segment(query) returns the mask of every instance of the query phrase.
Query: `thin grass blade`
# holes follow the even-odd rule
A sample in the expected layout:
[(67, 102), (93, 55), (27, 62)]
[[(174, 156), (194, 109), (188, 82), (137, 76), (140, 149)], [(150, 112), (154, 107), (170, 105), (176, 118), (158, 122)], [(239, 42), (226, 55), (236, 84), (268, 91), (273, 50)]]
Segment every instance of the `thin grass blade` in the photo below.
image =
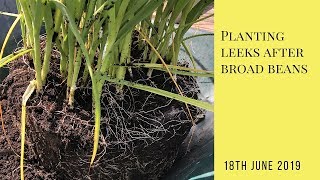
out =
[(34, 50), (32, 49), (24, 49), (20, 50), (3, 58), (4, 59), (0, 59), (0, 68), (4, 66), (14, 60), (21, 56), (23, 56), (23, 55), (32, 51)]
[(209, 111), (213, 112), (213, 105), (207, 102), (202, 102), (204, 101), (197, 100), (183, 96), (160, 89), (149, 86), (136, 83), (127, 81), (125, 80), (114, 79), (107, 76), (103, 77), (108, 81), (116, 84), (123, 85), (146, 91), (163, 96), (177, 100), (194, 106), (202, 108)]
[(21, 15), (18, 15), (17, 17), (9, 29), (8, 33), (7, 33), (1, 49), (0, 54), (0, 58), (1, 60), (4, 52), (4, 50), (5, 48), (9, 39), (9, 38), (11, 35), (13, 31), (13, 30), (19, 21), (21, 17)]
[(97, 86), (96, 79), (94, 76), (92, 67), (91, 67), (89, 59), (89, 54), (86, 48), (83, 40), (78, 30), (73, 17), (69, 12), (65, 5), (60, 2), (56, 0), (51, 0), (56, 6), (56, 7), (60, 9), (62, 13), (66, 18), (69, 22), (68, 25), (69, 27), (72, 31), (81, 49), (86, 61), (85, 60), (92, 82), (92, 87), (93, 95), (95, 110), (95, 119), (94, 140), (94, 144), (93, 151), (90, 163), (90, 167), (92, 165), (96, 156), (98, 148), (99, 137), (100, 129), (100, 120), (101, 112), (100, 105), (101, 107), (100, 100), (100, 94), (98, 93), (98, 89), (95, 87)]
[(24, 180), (24, 157), (25, 143), (26, 125), (26, 119), (27, 115), (26, 110), (26, 105), (28, 100), (34, 91), (36, 87), (37, 82), (34, 80), (32, 81), (31, 81), (23, 95), (22, 100), (22, 104), (21, 121), (21, 148), (20, 153), (21, 151), (20, 160), (20, 176), (21, 180)]

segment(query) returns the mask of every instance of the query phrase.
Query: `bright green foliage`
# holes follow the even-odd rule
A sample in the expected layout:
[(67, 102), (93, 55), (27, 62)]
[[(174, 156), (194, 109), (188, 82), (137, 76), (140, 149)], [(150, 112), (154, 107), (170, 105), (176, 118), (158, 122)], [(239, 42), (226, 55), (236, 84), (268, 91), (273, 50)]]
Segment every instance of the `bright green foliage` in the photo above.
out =
[[(174, 0), (162, 2), (167, 5), (158, 8), (156, 12), (156, 16), (153, 23), (149, 23), (153, 30), (149, 31), (143, 30), (141, 31), (149, 32), (148, 37), (150, 37), (151, 42), (157, 49), (161, 56), (166, 58), (173, 65), (177, 65), (178, 59), (178, 53), (181, 45), (183, 41), (183, 37), (188, 30), (196, 21), (200, 16), (206, 7), (214, 1), (206, 0), (200, 0), (197, 4), (195, 0)], [(152, 63), (157, 63), (158, 58), (155, 52), (151, 52), (150, 58)], [(152, 69), (150, 69), (147, 75), (152, 76)], [(179, 20), (179, 25), (174, 24)], [(152, 22), (151, 20), (144, 20), (148, 22)]]
[[(41, 91), (46, 82), (47, 75), (50, 70), (51, 51), (54, 44), (61, 53), (60, 64), (61, 76), (67, 80), (68, 105), (72, 106), (76, 88), (80, 85), (79, 79), (82, 78), (82, 83), (87, 83), (89, 75), (92, 85), (92, 91), (95, 121), (94, 134), (94, 145), (90, 165), (94, 163), (98, 148), (100, 129), (101, 107), (100, 103), (102, 88), (106, 81), (117, 84), (117, 90), (121, 91), (123, 85), (147, 91), (181, 101), (185, 103), (200, 107), (213, 112), (213, 105), (211, 104), (185, 97), (173, 78), (172, 73), (193, 76), (213, 77), (213, 72), (209, 72), (177, 66), (179, 48), (184, 42), (183, 36), (191, 26), (200, 16), (205, 7), (213, 2), (208, 0), (201, 0), (197, 3), (193, 0), (87, 0), (16, 0), (19, 14), (0, 13), (17, 17), (15, 24), (20, 20), (25, 49), (19, 51), (0, 60), (0, 67), (26, 53), (31, 52), (36, 73), (35, 80), (31, 82), (23, 98), (21, 153), (21, 176), (23, 180), (23, 161), (26, 115), (26, 102), (34, 90)], [(169, 73), (180, 93), (176, 94), (155, 88), (123, 80), (128, 69), (137, 67), (150, 68), (149, 73), (150, 77), (153, 69), (163, 70)], [(144, 50), (143, 60), (150, 59), (150, 63), (140, 64), (131, 63), (130, 58), (131, 42), (135, 30), (144, 34), (140, 39), (139, 48)], [(46, 34), (46, 44), (43, 58), (40, 53), (40, 30), (44, 25)], [(165, 57), (172, 63), (167, 66), (161, 57)], [(176, 21), (180, 17), (179, 26), (175, 25)], [(162, 64), (155, 64), (160, 57)], [(84, 67), (82, 73), (80, 67)], [(79, 74), (84, 74), (80, 78)], [(150, 53), (148, 58), (149, 49)]]

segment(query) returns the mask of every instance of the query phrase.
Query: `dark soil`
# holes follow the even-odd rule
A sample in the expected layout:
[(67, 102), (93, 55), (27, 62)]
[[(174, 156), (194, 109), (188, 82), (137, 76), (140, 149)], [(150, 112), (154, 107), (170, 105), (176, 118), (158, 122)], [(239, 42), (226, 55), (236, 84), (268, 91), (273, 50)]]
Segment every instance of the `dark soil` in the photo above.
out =
[[(76, 89), (74, 108), (68, 107), (66, 101), (66, 82), (60, 77), (58, 63), (59, 53), (54, 51), (51, 66), (52, 70), (48, 76), (47, 82), (42, 92), (38, 94), (34, 93), (29, 100), (27, 106), (27, 130), (25, 156), (25, 179), (155, 179), (159, 179), (169, 170), (176, 158), (179, 147), (191, 128), (191, 120), (187, 115), (184, 103), (133, 88), (124, 87), (122, 93), (116, 93), (115, 84), (106, 84), (103, 89), (102, 98), (102, 111), (100, 144), (97, 157), (94, 165), (89, 171), (89, 161), (91, 157), (93, 142), (93, 127), (94, 123), (92, 109), (91, 90), (89, 86)], [(20, 175), (19, 163), (20, 147), (20, 125), (21, 103), (22, 96), (29, 83), (34, 77), (34, 71), (29, 56), (24, 56), (10, 66), (10, 73), (0, 86), (0, 100), (2, 107), (4, 132), (1, 128), (0, 143), (0, 179), (19, 179)], [(125, 79), (160, 88), (172, 92), (177, 92), (167, 73), (155, 71), (152, 78), (148, 79), (146, 75), (146, 69), (133, 69), (133, 79), (128, 75)], [(184, 94), (190, 97), (197, 98), (198, 89), (193, 77), (177, 76), (177, 81), (183, 90)], [(202, 111), (195, 107), (189, 106), (195, 120)]]

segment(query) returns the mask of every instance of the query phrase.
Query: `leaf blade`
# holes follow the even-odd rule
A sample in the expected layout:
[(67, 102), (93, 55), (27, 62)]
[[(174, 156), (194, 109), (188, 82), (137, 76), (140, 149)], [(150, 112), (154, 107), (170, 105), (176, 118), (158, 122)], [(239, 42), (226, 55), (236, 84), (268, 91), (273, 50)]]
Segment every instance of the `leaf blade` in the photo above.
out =
[(213, 112), (213, 105), (207, 102), (202, 102), (204, 101), (197, 100), (183, 96), (170, 92), (156, 88), (149, 86), (123, 80), (115, 79), (107, 76), (102, 77), (104, 78), (108, 81), (113, 83), (127, 86), (142, 90), (146, 91), (163, 96), (177, 100), (194, 106), (202, 108), (209, 111)]

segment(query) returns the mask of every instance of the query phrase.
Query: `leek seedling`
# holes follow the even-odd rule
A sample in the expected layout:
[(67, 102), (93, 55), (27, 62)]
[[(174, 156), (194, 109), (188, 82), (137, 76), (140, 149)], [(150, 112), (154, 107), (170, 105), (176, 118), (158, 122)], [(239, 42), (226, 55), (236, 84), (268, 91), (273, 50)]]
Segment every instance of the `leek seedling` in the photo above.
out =
[(52, 46), (52, 40), (54, 32), (53, 21), (52, 17), (51, 8), (50, 6), (45, 6), (45, 11), (48, 13), (44, 13), (44, 18), (46, 33), (46, 43), (44, 59), (43, 63), (43, 67), (41, 73), (41, 79), (45, 84), (47, 76), (47, 75), (49, 71), (49, 67), (50, 63)]
[[(195, 0), (186, 1), (182, 0), (178, 0), (176, 1), (168, 1), (166, 6), (157, 10), (160, 15), (155, 17), (162, 17), (160, 18), (156, 18), (152, 25), (157, 31), (157, 33), (151, 33), (150, 36), (151, 42), (157, 49), (161, 56), (166, 58), (172, 65), (177, 65), (178, 57), (178, 53), (183, 40), (185, 34), (191, 26), (191, 25), (195, 23), (207, 6), (209, 6), (214, 1), (202, 0), (195, 4)], [(151, 52), (150, 57), (152, 63), (156, 63), (158, 59), (157, 55), (153, 52)], [(180, 24), (175, 28), (175, 22), (181, 13)], [(149, 78), (152, 74), (152, 69), (150, 69), (148, 73)]]
[(37, 92), (41, 92), (40, 91), (42, 88), (43, 82), (42, 84), (41, 71), (42, 65), (40, 53), (40, 30), (42, 22), (43, 14), (43, 8), (41, 0), (37, 0), (33, 3), (35, 3), (33, 6), (34, 11), (33, 12), (37, 15), (32, 17), (33, 38), (33, 42), (34, 56), (33, 55), (34, 64), (36, 72)]
[(21, 149), (20, 154), (21, 152), (20, 159), (20, 176), (21, 180), (24, 180), (24, 147), (25, 143), (26, 125), (26, 119), (27, 115), (26, 110), (26, 104), (28, 100), (34, 91), (37, 85), (37, 82), (33, 80), (34, 81), (31, 81), (23, 95), (22, 100), (22, 104), (21, 121)]
[[(124, 85), (143, 90), (174, 99), (212, 111), (214, 106), (208, 103), (186, 97), (182, 93), (172, 74), (181, 74), (195, 76), (213, 77), (213, 72), (210, 72), (177, 66), (177, 59), (180, 46), (184, 42), (183, 36), (193, 23), (197, 21), (203, 10), (211, 1), (201, 0), (196, 5), (194, 0), (187, 1), (183, 0), (172, 1), (156, 0), (141, 0), (137, 1), (123, 0), (92, 0), (88, 1), (80, 0), (17, 0), (17, 4), (19, 13), (15, 22), (10, 29), (10, 33), (21, 17), (20, 24), (25, 48), (2, 59), (5, 42), (0, 55), (0, 67), (22, 55), (30, 52), (32, 57), (36, 75), (35, 80), (30, 83), (23, 97), (21, 132), (21, 176), (23, 180), (23, 166), (26, 114), (26, 102), (36, 88), (38, 93), (45, 84), (50, 67), (51, 50), (55, 43), (61, 54), (60, 65), (61, 76), (67, 80), (67, 92), (68, 104), (72, 107), (75, 91), (80, 79), (78, 74), (83, 74), (81, 82), (86, 83), (89, 74), (91, 81), (95, 123), (93, 149), (89, 166), (93, 164), (97, 153), (100, 131), (101, 105), (101, 96), (102, 88), (106, 81), (117, 84), (117, 90), (121, 91)], [(152, 87), (131, 82), (124, 80), (128, 68), (142, 67), (149, 68), (149, 75), (151, 76), (152, 68), (168, 72), (180, 94), (176, 94)], [(142, 64), (131, 63), (130, 56), (133, 32), (137, 29), (140, 33), (140, 37), (139, 48), (144, 50), (143, 59), (147, 60), (150, 49), (150, 63)], [(43, 60), (40, 55), (40, 30), (43, 23), (46, 31), (46, 45)], [(180, 26), (175, 26), (176, 19), (181, 14)], [(164, 61), (164, 56), (171, 63), (167, 65)], [(151, 19), (154, 12), (156, 12), (155, 20)], [(159, 58), (162, 64), (155, 64)], [(81, 63), (84, 57), (85, 64)], [(98, 52), (97, 60), (94, 58)], [(82, 73), (80, 67), (84, 67)], [(191, 114), (187, 105), (188, 112)]]

